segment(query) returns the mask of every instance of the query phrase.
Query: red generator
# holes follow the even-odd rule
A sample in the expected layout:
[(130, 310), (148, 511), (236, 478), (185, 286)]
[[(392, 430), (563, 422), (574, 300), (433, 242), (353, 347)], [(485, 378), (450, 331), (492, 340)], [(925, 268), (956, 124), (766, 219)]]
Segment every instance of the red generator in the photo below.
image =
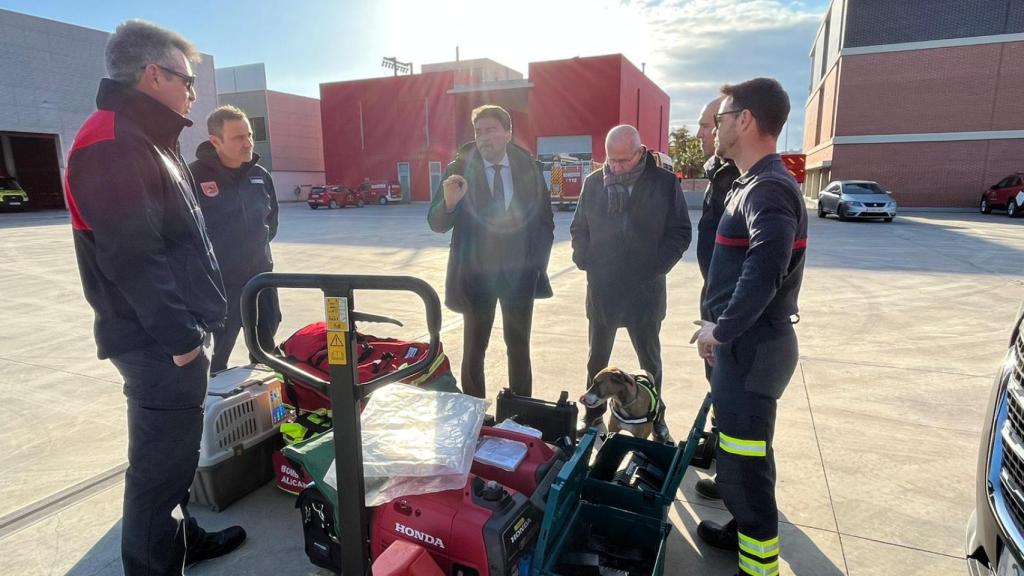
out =
[(379, 557), (394, 541), (405, 540), (424, 546), (446, 574), (454, 576), (520, 576), (539, 532), (548, 490), (566, 460), (564, 452), (528, 435), (484, 426), (481, 431), (481, 438), (494, 437), (523, 442), (527, 447), (526, 455), (513, 472), (475, 462), (463, 489), (399, 498), (374, 509), (371, 533), (371, 557)]

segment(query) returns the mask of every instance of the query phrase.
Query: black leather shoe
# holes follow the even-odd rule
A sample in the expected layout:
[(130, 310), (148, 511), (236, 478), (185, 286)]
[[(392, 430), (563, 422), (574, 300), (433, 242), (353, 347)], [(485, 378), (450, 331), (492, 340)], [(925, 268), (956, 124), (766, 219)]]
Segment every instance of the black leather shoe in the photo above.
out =
[(585, 433), (591, 428), (597, 429), (598, 436), (605, 435), (608, 433), (608, 428), (602, 416), (593, 421), (589, 421), (585, 419), (580, 419), (577, 424), (577, 439), (582, 438)]
[(718, 489), (717, 483), (715, 478), (699, 479), (695, 485), (695, 490), (698, 495), (704, 498), (714, 500), (720, 500), (721, 496)]
[(699, 537), (706, 543), (716, 548), (731, 551), (736, 551), (739, 549), (738, 544), (738, 539), (735, 520), (731, 521), (724, 525), (719, 524), (708, 520), (704, 520), (699, 523), (697, 532)]
[(653, 441), (665, 444), (675, 444), (674, 440), (670, 433), (668, 426), (663, 420), (654, 421), (652, 437)]
[(238, 548), (246, 538), (246, 531), (241, 526), (233, 526), (217, 532), (204, 532), (197, 542), (190, 544), (185, 553), (185, 566), (191, 566), (203, 561), (219, 557), (227, 554)]
[(577, 423), (577, 439), (581, 438), (589, 428), (597, 428), (598, 435), (607, 434), (607, 426), (604, 420), (604, 412), (592, 411), (588, 408), (580, 417)]

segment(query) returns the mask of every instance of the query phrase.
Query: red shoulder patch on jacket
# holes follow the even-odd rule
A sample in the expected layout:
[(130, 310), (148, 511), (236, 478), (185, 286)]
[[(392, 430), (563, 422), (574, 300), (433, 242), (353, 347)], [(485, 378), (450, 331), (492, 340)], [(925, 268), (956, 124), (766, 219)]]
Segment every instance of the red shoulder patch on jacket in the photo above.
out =
[(68, 156), (67, 167), (65, 174), (65, 199), (70, 215), (73, 229), (87, 231), (92, 230), (82, 216), (77, 206), (70, 183), (71, 165), (71, 159), (75, 152), (103, 141), (114, 140), (116, 132), (115, 112), (104, 110), (99, 110), (90, 115), (77, 134)]
[(214, 181), (200, 183), (201, 188), (204, 195), (211, 198), (215, 197), (219, 195), (219, 189), (217, 183)]

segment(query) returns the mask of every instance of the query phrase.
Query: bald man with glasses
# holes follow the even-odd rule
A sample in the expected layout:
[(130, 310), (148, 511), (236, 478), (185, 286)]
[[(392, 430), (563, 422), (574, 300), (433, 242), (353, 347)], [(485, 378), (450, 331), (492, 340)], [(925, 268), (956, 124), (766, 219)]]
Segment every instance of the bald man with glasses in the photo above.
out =
[[(684, 197), (674, 174), (657, 166), (654, 155), (642, 145), (638, 131), (631, 125), (621, 125), (610, 129), (605, 142), (606, 159), (602, 168), (587, 176), (570, 228), (574, 263), (587, 274), (587, 308), (589, 349), (587, 365), (587, 387), (600, 371), (608, 366), (616, 333), (620, 327), (627, 330), (641, 367), (652, 376), (657, 393), (661, 394), (662, 372), (660, 329), (666, 313), (666, 276), (683, 255), (691, 240), (691, 226)], [(587, 409), (581, 421), (581, 431), (592, 426), (602, 430), (606, 404)], [(662, 411), (654, 419), (654, 437), (656, 441), (673, 442)]]

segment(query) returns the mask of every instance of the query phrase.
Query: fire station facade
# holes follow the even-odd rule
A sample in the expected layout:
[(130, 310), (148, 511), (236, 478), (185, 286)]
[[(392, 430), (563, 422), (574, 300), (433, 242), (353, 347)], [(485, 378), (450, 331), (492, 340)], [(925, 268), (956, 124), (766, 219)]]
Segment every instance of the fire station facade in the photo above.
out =
[(427, 201), (440, 182), (445, 166), (452, 160), (459, 146), (474, 139), (470, 113), (476, 106), (496, 103), (512, 113), (513, 140), (547, 163), (557, 154), (568, 154), (581, 160), (604, 161), (604, 136), (613, 125), (630, 124), (638, 127), (643, 143), (651, 150), (668, 152), (669, 96), (621, 54), (530, 63), (528, 77), (488, 59), (466, 60), (424, 66), (419, 74), (320, 84), (326, 183), (353, 186), (365, 179), (399, 181), (406, 200)]

